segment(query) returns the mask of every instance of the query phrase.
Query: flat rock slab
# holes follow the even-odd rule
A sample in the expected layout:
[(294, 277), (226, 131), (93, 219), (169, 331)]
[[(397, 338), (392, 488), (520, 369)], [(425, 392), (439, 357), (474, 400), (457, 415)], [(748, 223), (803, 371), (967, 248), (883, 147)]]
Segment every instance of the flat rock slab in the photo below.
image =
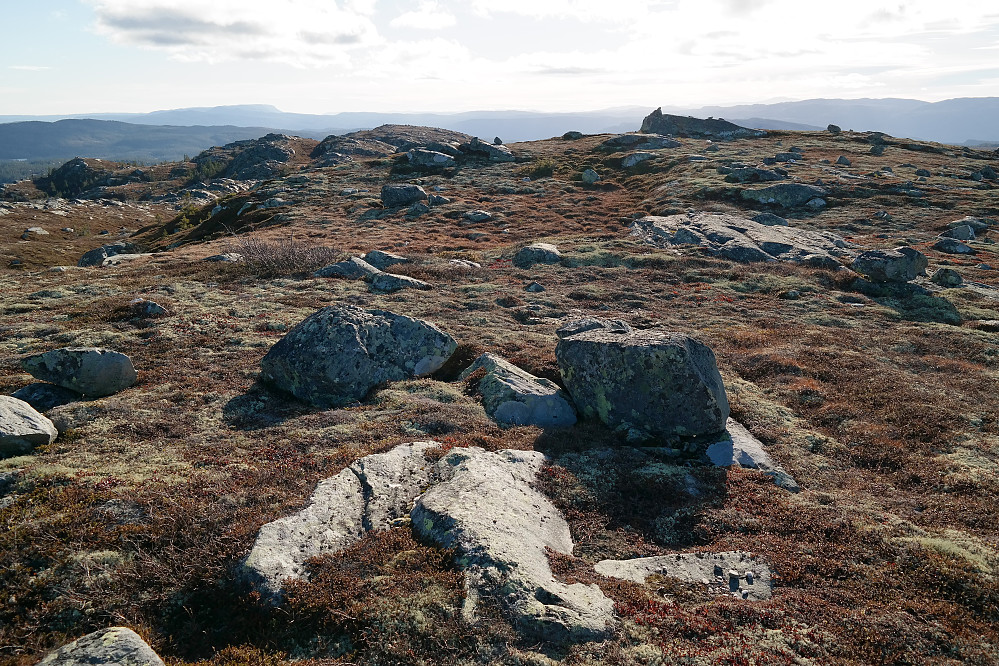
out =
[(382, 203), (386, 206), (391, 208), (395, 207), (406, 206), (419, 201), (427, 199), (427, 195), (424, 189), (417, 185), (406, 184), (408, 185), (386, 185), (382, 187), (380, 195)]
[(130, 629), (123, 627), (113, 627), (88, 634), (73, 642), (68, 644), (49, 654), (40, 661), (39, 666), (164, 666), (164, 662), (140, 636)]
[(432, 285), (424, 281), (409, 276), (393, 274), (393, 273), (380, 272), (371, 276), (369, 282), (371, 290), (388, 293), (399, 291), (405, 289), (415, 289), (425, 291), (433, 289)]
[(742, 551), (733, 552), (677, 554), (626, 560), (604, 560), (597, 563), (593, 568), (602, 575), (644, 584), (651, 575), (659, 575), (704, 585), (708, 591), (721, 595), (728, 595), (751, 601), (769, 600), (772, 595), (772, 575), (769, 567), (763, 560)]
[(729, 405), (714, 354), (706, 345), (684, 334), (653, 330), (621, 332), (599, 328), (561, 338), (556, 347), (556, 358), (566, 387), (580, 413), (590, 418), (598, 418), (609, 427), (625, 431), (638, 440), (659, 437), (697, 436), (722, 432), (729, 414)]
[(465, 618), (474, 620), (477, 601), (485, 595), (498, 597), (518, 629), (534, 637), (555, 642), (599, 640), (611, 633), (614, 623), (613, 604), (595, 585), (565, 584), (556, 581), (549, 565), (546, 549), (571, 555), (573, 546), (568, 525), (551, 502), (531, 486), (546, 457), (539, 452), (506, 450), (492, 453), (476, 448), (453, 449), (437, 464), (441, 481), (418, 499), (411, 514), (414, 533), (447, 548), (458, 550), (458, 565), (466, 572)]
[(29, 452), (37, 446), (49, 444), (56, 439), (58, 432), (55, 426), (49, 419), (38, 412), (28, 403), (11, 396), (0, 396), (0, 458), (22, 455)]
[(459, 378), (464, 379), (480, 368), (486, 372), (479, 382), (478, 388), (483, 398), (483, 404), (488, 415), (501, 425), (533, 425), (543, 427), (571, 426), (576, 423), (576, 414), (568, 396), (560, 387), (550, 380), (534, 376), (493, 354), (484, 353)]
[(354, 280), (369, 278), (381, 272), (380, 269), (372, 265), (363, 259), (354, 256), (353, 258), (326, 266), (314, 272), (312, 276), (320, 278), (326, 278), (337, 277)]
[(359, 541), (367, 531), (389, 528), (394, 520), (407, 516), (415, 499), (432, 478), (434, 467), (425, 457), (424, 451), (439, 444), (428, 441), (400, 445), (385, 453), (365, 456), (335, 476), (319, 483), (306, 506), (299, 512), (264, 525), (259, 532), (251, 551), (243, 563), (244, 574), (269, 600), (277, 601), (285, 580), (305, 577), (305, 561), (312, 557), (338, 552)]
[(709, 213), (692, 213), (665, 217), (647, 216), (635, 221), (632, 227), (634, 233), (652, 244), (665, 247), (697, 247), (713, 255), (744, 263), (785, 261), (823, 268), (836, 269), (841, 266), (840, 258), (851, 258), (850, 246), (844, 239), (830, 232), (813, 232), (792, 227), (772, 226), (734, 215)]
[(861, 253), (852, 263), (852, 269), (864, 275), (873, 282), (908, 282), (920, 275), (924, 275), (928, 264), (928, 259), (920, 252), (910, 247), (901, 247), (891, 250), (871, 250)]
[(261, 361), (262, 379), (305, 402), (321, 408), (340, 406), (362, 399), (372, 387), (382, 382), (406, 379), (429, 374), (440, 368), (455, 351), (457, 344), (453, 338), (432, 324), (421, 320), (381, 310), (366, 310), (350, 305), (325, 307), (305, 319), (274, 345)]
[(773, 460), (760, 441), (751, 434), (744, 426), (729, 417), (726, 426), (726, 431), (721, 439), (707, 447), (705, 454), (712, 464), (722, 467), (738, 466), (744, 468), (756, 469), (773, 478), (776, 485), (795, 493), (800, 492), (800, 486), (782, 467)]
[(107, 244), (89, 251), (82, 255), (78, 262), (77, 266), (81, 267), (102, 266), (109, 257), (126, 254), (131, 255), (138, 253), (138, 246), (124, 241), (120, 241), (115, 243)]
[(816, 199), (820, 199), (829, 193), (823, 188), (818, 186), (793, 183), (784, 183), (761, 188), (743, 190), (740, 195), (744, 200), (754, 201), (759, 203), (776, 205), (785, 208), (794, 208), (804, 206)]
[(373, 250), (364, 255), (363, 260), (372, 266), (380, 270), (385, 270), (391, 266), (404, 263), (411, 261), (406, 257), (396, 254), (380, 250)]
[(90, 398), (99, 398), (117, 393), (133, 385), (137, 379), (137, 374), (129, 357), (121, 353), (99, 348), (62, 348), (24, 358), (20, 363), (23, 369), (36, 378), (71, 390)]

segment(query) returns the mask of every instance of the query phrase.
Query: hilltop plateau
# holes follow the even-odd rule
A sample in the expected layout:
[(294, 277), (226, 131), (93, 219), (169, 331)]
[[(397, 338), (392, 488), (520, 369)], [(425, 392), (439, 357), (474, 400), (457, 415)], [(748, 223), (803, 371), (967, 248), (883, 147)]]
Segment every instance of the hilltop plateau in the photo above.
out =
[(993, 664), (999, 661), (999, 214), (998, 152), (853, 131), (754, 130), (656, 113), (635, 133), (563, 136), (517, 144), (427, 127), (394, 125), (318, 140), (275, 133), (210, 149), (186, 161), (143, 167), (82, 157), (0, 194), (0, 662), (26, 666), (83, 635), (128, 626), (81, 641), (46, 663), (105, 646), (173, 665), (394, 664)]

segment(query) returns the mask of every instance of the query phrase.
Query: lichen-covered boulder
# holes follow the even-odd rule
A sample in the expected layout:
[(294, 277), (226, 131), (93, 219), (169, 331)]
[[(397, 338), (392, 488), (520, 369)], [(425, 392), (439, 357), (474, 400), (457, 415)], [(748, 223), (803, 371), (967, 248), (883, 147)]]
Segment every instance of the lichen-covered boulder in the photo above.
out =
[(403, 185), (386, 185), (382, 187), (381, 194), (381, 200), (384, 205), (388, 207), (397, 207), (409, 205), (418, 201), (427, 200), (427, 195), (423, 188), (418, 185), (407, 184)]
[(107, 259), (119, 255), (132, 255), (139, 252), (138, 246), (125, 241), (120, 241), (113, 243), (104, 245), (84, 253), (79, 260), (77, 265), (81, 267), (102, 266)]
[(493, 453), (474, 447), (453, 449), (436, 465), (439, 482), (418, 498), (410, 515), (414, 533), (443, 547), (456, 549), (458, 566), (465, 571), (467, 594), (463, 609), (465, 620), (476, 621), (478, 600), (486, 595), (498, 599), (516, 627), (527, 635), (554, 642), (601, 640), (614, 629), (613, 603), (594, 585), (560, 583), (554, 578), (545, 549), (569, 556), (574, 546), (567, 523), (549, 499), (532, 486), (546, 458), (540, 452), (506, 450)]
[(89, 398), (99, 398), (117, 393), (133, 385), (137, 379), (137, 374), (129, 357), (122, 353), (100, 348), (63, 348), (23, 358), (21, 364), (23, 369), (36, 378), (77, 392)]
[(920, 252), (910, 247), (900, 247), (893, 250), (870, 250), (862, 253), (853, 261), (852, 268), (856, 271), (864, 275), (873, 282), (907, 282), (924, 273), (929, 260)]
[(363, 259), (357, 257), (353, 257), (349, 259), (329, 265), (318, 270), (313, 273), (313, 277), (326, 278), (336, 277), (355, 280), (360, 279), (366, 279), (374, 276), (381, 272), (380, 270)]
[(281, 518), (262, 527), (248, 556), (243, 562), (242, 574), (271, 602), (279, 601), (283, 585), (286, 580), (306, 577), (305, 561), (312, 557), (337, 552), (357, 542), (369, 531), (389, 528), (393, 521), (407, 517), (414, 500), (432, 479), (435, 467), (424, 455), (427, 449), (440, 445), (430, 441), (399, 445), (388, 452), (364, 456), (336, 475), (319, 483), (306, 506), (298, 513)]
[(558, 249), (554, 244), (546, 243), (534, 243), (519, 250), (515, 255), (513, 259), (514, 265), (523, 268), (528, 268), (538, 263), (547, 264), (556, 264), (561, 261), (562, 256)]
[(601, 328), (562, 338), (556, 345), (556, 357), (565, 385), (579, 412), (589, 418), (598, 418), (608, 426), (625, 431), (638, 438), (706, 435), (724, 430), (729, 413), (729, 404), (713, 352), (707, 346), (685, 334), (650, 330), (617, 333)]
[(379, 292), (391, 293), (405, 289), (414, 289), (426, 291), (433, 289), (432, 285), (424, 281), (408, 276), (384, 272), (380, 272), (370, 276), (369, 282), (371, 290)]
[(46, 412), (53, 408), (80, 400), (80, 393), (46, 382), (35, 382), (19, 389), (10, 395), (29, 404), (39, 412)]
[(570, 321), (560, 327), (556, 331), (556, 335), (560, 338), (568, 337), (591, 330), (595, 330), (599, 329), (617, 333), (632, 333), (632, 327), (622, 320), (608, 320), (591, 317), (585, 317), (583, 318)]
[(57, 430), (53, 423), (26, 402), (10, 396), (0, 396), (0, 458), (21, 455), (29, 452), (37, 446), (51, 443), (57, 436)]
[(304, 320), (273, 346), (261, 361), (263, 380), (309, 404), (322, 408), (339, 406), (362, 399), (372, 387), (380, 383), (427, 375), (439, 369), (453, 353), (457, 345), (454, 339), (431, 323), (381, 310), (365, 310), (349, 304), (325, 307)]
[(774, 204), (786, 208), (793, 208), (802, 206), (818, 198), (825, 197), (829, 193), (823, 188), (818, 186), (795, 183), (784, 183), (758, 189), (746, 189), (741, 192), (741, 198), (766, 204)]
[(38, 666), (163, 666), (163, 661), (141, 637), (133, 631), (125, 627), (113, 627), (88, 634), (73, 642), (68, 644), (49, 654), (40, 661)]
[(484, 407), (488, 415), (501, 425), (534, 425), (542, 427), (557, 426), (569, 426), (576, 423), (576, 416), (567, 394), (552, 381), (534, 376), (493, 354), (484, 353), (459, 377), (464, 380), (480, 368), (485, 372), (478, 384), (478, 389), (482, 396)]

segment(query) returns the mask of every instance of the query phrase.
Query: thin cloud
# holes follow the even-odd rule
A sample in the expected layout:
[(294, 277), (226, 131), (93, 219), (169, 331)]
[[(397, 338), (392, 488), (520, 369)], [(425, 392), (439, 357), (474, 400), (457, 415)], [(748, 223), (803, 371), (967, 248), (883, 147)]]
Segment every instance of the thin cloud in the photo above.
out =
[(49, 70), (52, 68), (48, 66), (32, 65), (9, 65), (8, 69), (20, 71), (40, 71)]
[(395, 28), (410, 28), (420, 30), (438, 30), (454, 26), (458, 20), (453, 14), (442, 7), (438, 1), (423, 1), (416, 10), (406, 12), (393, 19), (389, 24)]

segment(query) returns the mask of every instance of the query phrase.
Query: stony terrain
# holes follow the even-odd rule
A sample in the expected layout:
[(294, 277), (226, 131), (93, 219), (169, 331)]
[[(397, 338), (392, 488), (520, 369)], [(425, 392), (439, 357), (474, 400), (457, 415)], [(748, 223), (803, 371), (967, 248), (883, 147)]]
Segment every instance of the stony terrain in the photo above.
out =
[(80, 159), (39, 181), (8, 186), (0, 198), (0, 391), (0, 451), (0, 662), (64, 664), (95, 645), (124, 663), (278, 664), (301, 659), (317, 664), (993, 664), (999, 660), (999, 283), (997, 154), (882, 135), (842, 131), (743, 133), (673, 121), (674, 134), (579, 135), (508, 146), (434, 129), (389, 126), (321, 142), (278, 135), (213, 149), (182, 163), (143, 168)]

